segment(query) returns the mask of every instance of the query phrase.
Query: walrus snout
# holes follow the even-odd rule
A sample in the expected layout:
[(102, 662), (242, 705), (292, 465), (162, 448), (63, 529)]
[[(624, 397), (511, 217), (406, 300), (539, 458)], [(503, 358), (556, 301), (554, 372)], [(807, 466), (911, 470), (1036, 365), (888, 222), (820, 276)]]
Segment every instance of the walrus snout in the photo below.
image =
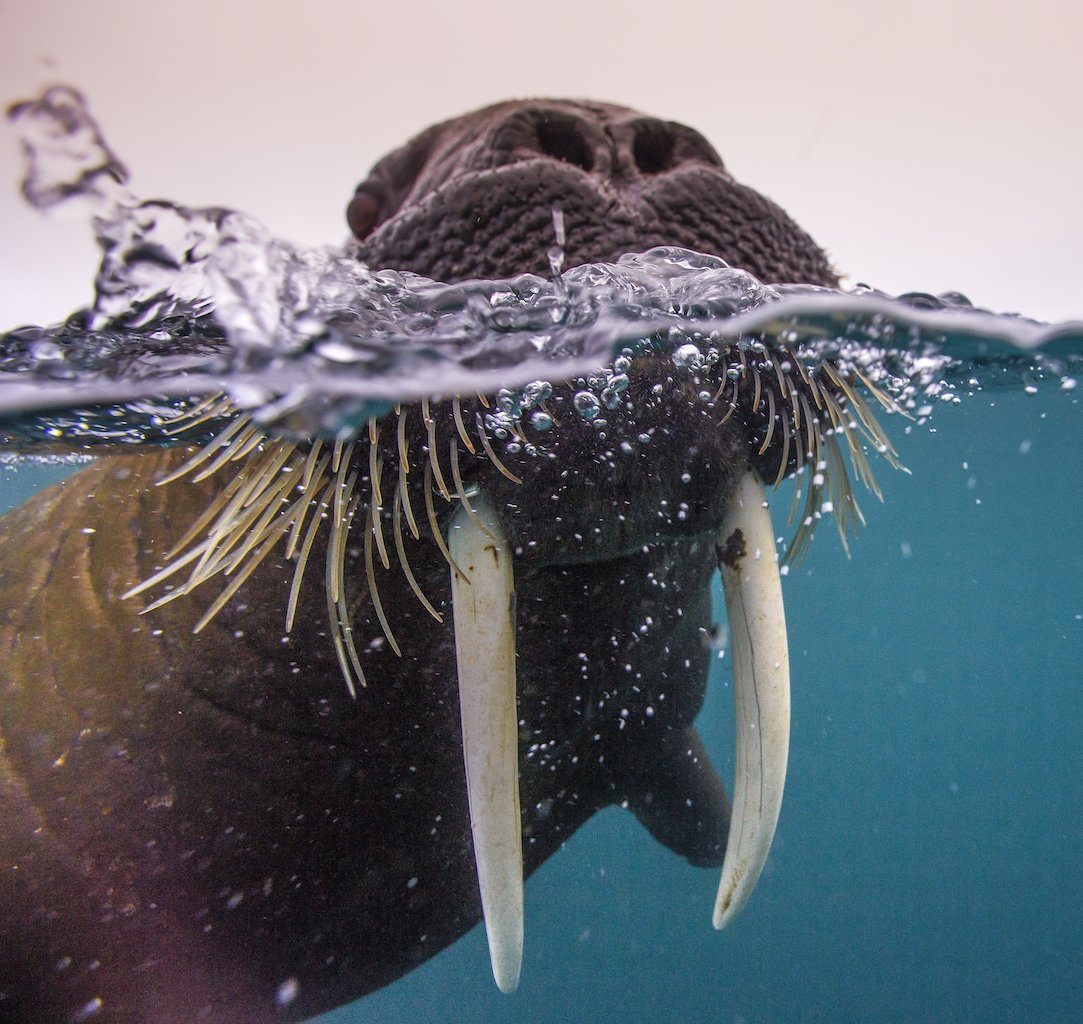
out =
[(614, 261), (624, 254), (659, 246), (680, 246), (718, 256), (768, 282), (798, 282), (835, 286), (838, 279), (816, 244), (775, 204), (732, 178), (715, 149), (694, 129), (611, 104), (558, 100), (501, 103), (431, 127), (376, 164), (350, 202), (346, 218), (358, 243), (357, 256), (374, 268), (393, 267), (450, 282), (470, 278), (549, 273), (548, 252), (556, 240), (552, 212), (560, 209), (565, 223), (565, 266)]

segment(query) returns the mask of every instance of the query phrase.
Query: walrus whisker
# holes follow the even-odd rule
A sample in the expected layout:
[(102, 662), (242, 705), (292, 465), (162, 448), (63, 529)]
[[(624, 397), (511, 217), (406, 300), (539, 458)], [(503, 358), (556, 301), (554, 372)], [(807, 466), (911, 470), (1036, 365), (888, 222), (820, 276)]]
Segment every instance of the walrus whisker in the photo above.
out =
[(452, 400), (452, 404), (453, 416), (457, 431), (464, 444), (471, 455), (476, 454), (476, 450), (468, 434), (463, 419), (461, 405), (459, 396), (455, 395)]
[[(296, 444), (291, 442), (271, 442), (264, 448), (262, 465), (257, 464), (254, 477), (249, 486), (248, 491), (242, 503), (242, 507), (247, 507), (257, 501), (265, 490), (274, 484), (274, 480), (283, 468), (296, 448)], [(303, 473), (303, 466), (298, 466), (298, 480)]]
[(229, 448), (229, 461), (239, 461), (267, 440), (267, 435), (253, 426), (250, 433), (239, 434), (236, 443)]
[(852, 488), (846, 468), (843, 454), (836, 435), (830, 434), (825, 437), (825, 454), (828, 465), (827, 475), (832, 484), (832, 497), (837, 525), (841, 532), (856, 533), (859, 526), (864, 525), (864, 517)]
[(202, 575), (205, 564), (215, 557), (219, 557), (232, 548), (244, 535), (248, 528), (266, 506), (268, 491), (275, 491), (274, 478), (281, 469), (281, 464), (276, 465), (282, 452), (273, 450), (263, 453), (263, 460), (254, 466), (246, 465), (240, 472), (245, 481), (211, 526), (208, 534), (214, 541), (214, 547), (207, 552), (193, 571), (193, 579)]
[(173, 437), (232, 412), (233, 408), (232, 402), (220, 393), (203, 398), (192, 406), (165, 419), (161, 432), (168, 437)]
[[(739, 386), (737, 378), (728, 381), (732, 386), (733, 395), (729, 402), (727, 410), (723, 417), (716, 425), (720, 427), (726, 424), (736, 410), (738, 405), (738, 396)], [(715, 402), (721, 396), (727, 385), (725, 381), (714, 397)]]
[(406, 419), (408, 410), (402, 409), (396, 411), (397, 429), (397, 446), (399, 457), (399, 467), (401, 475), (407, 475), (410, 469), (408, 447), (406, 436)]
[(496, 543), (497, 539), (478, 516), (470, 502), (464, 487), (460, 471), (458, 456), (458, 447), (455, 438), (451, 438), (449, 443), (451, 467), (456, 493), (467, 516), (472, 520), (479, 530), (487, 535)]
[[(382, 475), (384, 462), (383, 456), (375, 460), (376, 463), (371, 472), (370, 480), (372, 499), (370, 503), (372, 526), (372, 531), (375, 538), (381, 562), (385, 570), (390, 567), (389, 559), (382, 528), (382, 495), (380, 489), (380, 479)], [(376, 449), (370, 446), (370, 464), (372, 461), (371, 454)]]
[(788, 391), (787, 380), (786, 375), (778, 361), (770, 350), (767, 351), (767, 359), (774, 371), (778, 383), (780, 396), (785, 397)]
[(415, 541), (420, 539), (420, 532), (417, 525), (412, 508), (406, 473), (400, 461), (398, 471), (398, 479), (396, 491), (400, 496), (400, 507), (405, 515), (410, 532)]
[(349, 441), (340, 437), (335, 439), (333, 444), (331, 468), (332, 473), (338, 473), (341, 465), (344, 452), (347, 454), (347, 462), (349, 453), (352, 449), (353, 442)]
[(786, 555), (783, 560), (787, 566), (797, 566), (802, 562), (816, 533), (816, 521), (810, 517), (806, 516), (800, 522), (787, 549)]
[(819, 390), (807, 368), (804, 361), (797, 356), (789, 346), (784, 346), (783, 350), (786, 355), (787, 361), (796, 366), (801, 377), (810, 393), (812, 394), (815, 406), (819, 410), (822, 408), (819, 395)]
[(763, 441), (759, 448), (758, 453), (761, 456), (765, 454), (769, 448), (774, 435), (776, 412), (774, 394), (772, 390), (768, 388), (767, 393), (767, 402), (768, 408), (766, 433)]
[(860, 369), (855, 369), (854, 373), (855, 377), (865, 388), (881, 405), (888, 412), (894, 414), (903, 412), (897, 402), (890, 396), (885, 393), (868, 379), (867, 375), (863, 373)]
[[(337, 535), (334, 522), (332, 528), (332, 538), (328, 545), (326, 557), (325, 580), (325, 592), (330, 630), (333, 644), (343, 677), (351, 698), (356, 699), (355, 679), (363, 688), (367, 686), (365, 677), (351, 639), (348, 652), (346, 638), (351, 635), (345, 632), (348, 625), (344, 622), (345, 605), (332, 592), (332, 580), (335, 575), (335, 541)], [(333, 484), (336, 498), (339, 490), (338, 477)]]
[(373, 557), (373, 536), (374, 532), (373, 519), (374, 511), (370, 505), (368, 510), (364, 541), (364, 553), (366, 574), (368, 587), (374, 610), (385, 636), (397, 656), (402, 657), (402, 652), (389, 624), (381, 602), (375, 576)]
[(805, 466), (805, 455), (803, 447), (804, 436), (798, 431), (794, 431), (793, 437), (795, 472), (801, 474)]
[(401, 569), (407, 581), (413, 592), (423, 606), (437, 622), (443, 623), (443, 616), (428, 600), (417, 581), (407, 558), (401, 527), (401, 497), (403, 492), (401, 486), (395, 492), (393, 503), (393, 538)]
[(285, 555), (286, 559), (292, 559), (295, 555), (307, 517), (308, 509), (314, 507), (316, 497), (326, 478), (326, 470), (330, 460), (330, 454), (325, 452), (317, 463), (313, 464), (312, 453), (322, 451), (322, 443), (317, 441), (305, 462), (304, 473), (298, 486), (302, 493), (308, 500), (305, 510), (297, 519), (287, 541)]
[[(894, 467), (898, 468), (897, 453), (865, 402), (840, 372), (829, 362), (825, 361), (824, 368), (845, 397), (860, 429), (870, 441), (888, 460)], [(883, 406), (889, 412), (906, 414), (889, 397), (884, 395), (863, 375), (859, 371), (855, 371), (855, 376)]]
[(728, 364), (723, 366), (720, 374), (721, 382), (711, 399), (711, 403), (717, 403), (722, 396), (726, 388), (730, 384), (730, 379), (728, 373)]
[(223, 513), (219, 515), (207, 534), (210, 544), (190, 574), (189, 585), (193, 586), (214, 574), (213, 565), (221, 560), (244, 536), (246, 530), (259, 516), (263, 510), (262, 505), (241, 510), (236, 494)]
[(292, 630), (300, 588), (315, 537), (324, 519), (337, 485), (337, 479), (332, 479), (326, 485), (318, 500), (314, 514), (309, 524), (297, 558), (290, 589), (287, 605), (285, 630), (288, 635)]
[[(190, 549), (182, 556), (174, 560), (148, 578), (121, 594), (121, 600), (127, 600), (140, 594), (155, 586), (176, 573), (186, 565), (197, 559), (211, 543), (211, 538), (206, 538), (202, 543)], [(174, 590), (141, 610), (140, 614), (144, 614), (165, 603), (183, 591)]]
[[(351, 663), (359, 677), (364, 679), (356, 646), (354, 642), (352, 620), (346, 602), (345, 586), (344, 579), (340, 585), (337, 603), (337, 625)], [(346, 520), (341, 540), (341, 546), (337, 556), (339, 573), (343, 573), (346, 543), (353, 519), (360, 501), (360, 495), (355, 494), (349, 502), (346, 514)], [(370, 583), (370, 592), (379, 599)], [(366, 530), (366, 539), (371, 536), (370, 531)], [(367, 512), (371, 517), (371, 506)]]
[(480, 413), (475, 413), (479, 439), (488, 458), (501, 474), (514, 483), (521, 485), (523, 481), (503, 464), (495, 453), (488, 438), (484, 423)]
[(432, 497), (432, 478), (430, 465), (426, 462), (424, 486), (423, 490), (428, 521), (435, 543), (454, 573), (469, 583), (469, 579), (452, 557), (439, 528)]
[(874, 481), (870, 481), (871, 473), (871, 468), (865, 458), (857, 421), (857, 413), (850, 404), (845, 409), (832, 397), (825, 393), (825, 398), (829, 398), (833, 408), (837, 411), (838, 423), (838, 429), (844, 433), (851, 456), (859, 476), (867, 486), (874, 487)]
[[(295, 481), (287, 479), (276, 493), (247, 512), (242, 520), (238, 521), (235, 532), (218, 538), (212, 537), (212, 543), (182, 587), (172, 593), (171, 598), (190, 591), (220, 573), (231, 575), (244, 561), (254, 547), (272, 534), (276, 537), (280, 536), (279, 524), (283, 524), (283, 530), (292, 524), (296, 515), (303, 507), (303, 499), (298, 499), (287, 513), (283, 513), (280, 506), (285, 502), (285, 494), (292, 488)], [(244, 540), (240, 549), (230, 553), (239, 540)], [(213, 542), (223, 539), (227, 542), (217, 544)], [(300, 473), (299, 467), (295, 472)]]
[(783, 440), (782, 452), (779, 465), (779, 469), (774, 482), (774, 487), (778, 487), (785, 476), (788, 464), (788, 460), (790, 440), (789, 421), (785, 415), (780, 415), (779, 420), (782, 428)]
[(334, 493), (331, 523), (331, 535), (328, 546), (328, 566), (330, 593), (333, 600), (337, 602), (343, 582), (343, 567), (339, 562), (338, 556), (340, 545), (344, 547), (346, 516), (346, 507), (358, 477), (358, 470), (350, 465), (350, 460), (340, 461), (339, 470), (335, 475), (336, 487)]
[(818, 420), (813, 415), (806, 396), (803, 392), (797, 396), (803, 412), (806, 431), (807, 449), (807, 454), (816, 461), (815, 457), (819, 449), (820, 439), (820, 428)]
[(815, 524), (820, 517), (820, 509), (823, 500), (824, 484), (823, 467), (810, 460), (808, 464), (808, 479), (809, 485), (805, 497), (805, 503), (801, 521), (810, 531), (810, 538)]
[(215, 518), (243, 485), (245, 481), (242, 476), (234, 475), (184, 533), (178, 541), (169, 548), (165, 554), (165, 559), (172, 559), (197, 538)]
[(290, 526), (292, 518), (287, 514), (280, 517), (268, 533), (262, 544), (248, 560), (242, 570), (216, 598), (193, 628), (193, 634), (198, 634), (211, 622), (278, 543), (282, 535)]
[(234, 454), (238, 448), (246, 444), (254, 438), (261, 440), (263, 436), (246, 417), (241, 418), (242, 428), (221, 447), (220, 451), (205, 465), (194, 474), (192, 479), (197, 482), (204, 480), (211, 476), (233, 459)]
[(383, 503), (380, 476), (377, 470), (377, 461), (379, 434), (379, 427), (376, 419), (369, 419), (368, 424), (369, 446), (369, 470), (372, 499), (376, 507), (382, 507)]
[(247, 416), (238, 416), (209, 441), (198, 449), (190, 458), (186, 460), (175, 470), (159, 478), (155, 482), (156, 486), (163, 486), (183, 477), (194, 470), (208, 459), (221, 447), (228, 444), (235, 434), (248, 424)]
[(324, 442), (317, 438), (311, 445), (306, 458), (304, 476), (302, 477), (301, 488), (306, 491), (309, 489), (316, 471), (317, 460), (322, 452), (324, 447)]
[(436, 437), (436, 424), (430, 413), (429, 400), (423, 397), (421, 401), (422, 414), (427, 436), (427, 444), (428, 460), (441, 495), (447, 503), (451, 501), (451, 493), (443, 477), (438, 455)]
[[(838, 407), (838, 429), (842, 431), (846, 439), (852, 462), (859, 480), (882, 501), (882, 496), (874, 474), (856, 432), (857, 426), (849, 411)], [(831, 403), (835, 405), (835, 400), (831, 398)], [(830, 398), (826, 391), (825, 398)]]
[(795, 451), (798, 455), (803, 452), (803, 443), (801, 434), (802, 428), (802, 419), (800, 406), (796, 400), (796, 393), (791, 390), (789, 380), (781, 395), (785, 409), (788, 410), (794, 429), (794, 441)]
[(755, 412), (759, 409), (761, 398), (762, 383), (760, 375), (756, 367), (754, 365), (751, 369), (751, 374), (753, 378), (754, 386), (753, 398), (751, 408), (751, 412)]
[[(229, 576), (243, 560), (248, 552), (258, 543), (271, 526), (271, 522), (279, 515), (284, 515), (281, 506), (287, 502), (289, 493), (295, 489), (303, 472), (301, 465), (282, 473), (282, 479), (255, 502), (250, 508), (263, 510), (255, 524), (245, 531), (245, 541), (231, 556), (224, 572)], [(307, 504), (302, 496), (298, 501), (298, 507), (303, 510)]]
[(883, 454), (895, 454), (888, 438), (884, 435), (870, 409), (853, 387), (849, 386), (847, 392), (849, 406), (858, 430)]

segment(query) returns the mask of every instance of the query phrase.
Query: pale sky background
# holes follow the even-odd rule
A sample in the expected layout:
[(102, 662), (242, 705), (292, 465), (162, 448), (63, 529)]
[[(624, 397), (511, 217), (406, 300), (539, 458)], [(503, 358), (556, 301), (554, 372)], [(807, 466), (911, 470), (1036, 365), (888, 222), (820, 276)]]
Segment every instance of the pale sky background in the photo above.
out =
[[(733, 174), (781, 203), (824, 246), (844, 273), (890, 291), (958, 289), (987, 307), (1050, 319), (1083, 318), (1083, 98), (1082, 17), (1078, 0), (857, 2), (606, 2), (546, 0), (528, 17), (529, 3), (470, 0), (443, 3), (243, 0), (0, 0), (0, 100), (24, 99), (53, 81), (81, 88), (141, 196), (245, 209), (284, 238), (315, 245), (345, 238), (344, 205), (371, 162), (428, 123), (502, 98), (533, 95), (586, 96), (618, 102), (697, 127), (716, 145)], [(87, 225), (25, 210), (17, 194), (21, 160), (11, 128), (0, 125), (0, 328), (58, 319), (89, 299), (96, 257)]]

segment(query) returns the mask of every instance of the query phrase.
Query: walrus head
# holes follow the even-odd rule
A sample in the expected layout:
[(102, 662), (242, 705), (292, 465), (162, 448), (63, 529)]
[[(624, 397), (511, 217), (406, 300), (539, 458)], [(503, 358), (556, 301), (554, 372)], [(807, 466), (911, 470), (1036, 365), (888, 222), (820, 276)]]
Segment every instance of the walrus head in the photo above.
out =
[[(171, 563), (131, 593), (159, 584), (193, 562), (189, 578), (150, 606), (157, 608), (223, 572), (233, 582), (193, 620), (198, 632), (218, 616), (224, 634), (290, 657), (280, 682), (241, 682), (209, 660), (198, 685), (234, 714), (261, 722), (287, 706), (290, 730), (330, 736), (352, 712), (327, 695), (318, 628), (300, 620), (289, 646), (265, 618), (269, 593), (288, 603), (287, 631), (314, 595), (304, 573), (314, 551), (326, 552), (323, 591), (338, 665), (369, 723), (387, 735), (365, 789), (373, 821), (399, 821), (402, 835), (426, 835), (435, 816), (450, 837), (436, 851), (404, 850), (384, 836), (374, 863), (392, 848), (403, 864), (431, 855), (425, 871), (412, 868), (413, 901), (452, 901), (446, 883), (474, 859), (497, 983), (507, 991), (517, 984), (522, 944), (522, 879), (598, 807), (624, 801), (657, 838), (697, 864), (723, 864), (714, 922), (720, 928), (740, 910), (760, 874), (774, 833), (786, 770), (789, 718), (788, 666), (778, 558), (762, 485), (808, 468), (795, 546), (799, 552), (826, 506), (833, 506), (842, 532), (859, 518), (841, 452), (848, 451), (858, 477), (871, 481), (863, 442), (890, 454), (890, 446), (847, 373), (827, 360), (809, 368), (784, 344), (727, 345), (691, 365), (677, 366), (669, 352), (622, 353), (607, 372), (608, 398), (597, 415), (579, 405), (587, 380), (544, 385), (503, 405), (499, 396), (453, 396), (395, 409), (353, 439), (287, 444), (239, 417), (173, 476), (202, 480), (225, 468), (234, 477), (167, 557)], [(565, 265), (612, 260), (656, 246), (679, 246), (717, 256), (765, 281), (836, 285), (826, 255), (778, 206), (734, 180), (698, 132), (623, 108), (584, 101), (506, 102), (432, 127), (375, 165), (347, 209), (358, 256), (370, 265), (448, 281), (552, 272), (552, 245), (561, 241)], [(729, 616), (737, 723), (734, 817), (693, 725), (707, 684), (713, 572), (722, 573)], [(445, 756), (461, 723), (469, 821), (455, 818), (446, 764), (436, 793), (414, 786), (409, 806), (397, 789), (424, 713), (429, 743)], [(428, 918), (403, 958), (429, 955), (471, 923), (477, 892), (470, 877), (441, 930)], [(199, 407), (189, 415), (196, 423), (230, 409)], [(334, 933), (348, 949), (353, 918)], [(383, 886), (369, 898), (390, 901), (396, 889)], [(562, 214), (564, 239), (555, 235), (554, 210)], [(268, 556), (284, 542), (283, 561)]]
[(823, 252), (775, 203), (734, 180), (713, 147), (696, 130), (610, 104), (553, 100), (500, 103), (430, 127), (377, 164), (357, 189), (346, 214), (358, 243), (358, 256), (372, 267), (391, 267), (450, 282), (477, 277), (502, 277), (528, 272), (548, 274), (547, 250), (554, 243), (552, 210), (563, 211), (566, 235), (565, 256), (567, 266), (606, 261), (656, 246), (678, 246), (715, 255), (767, 282), (797, 282), (834, 287), (838, 282)]

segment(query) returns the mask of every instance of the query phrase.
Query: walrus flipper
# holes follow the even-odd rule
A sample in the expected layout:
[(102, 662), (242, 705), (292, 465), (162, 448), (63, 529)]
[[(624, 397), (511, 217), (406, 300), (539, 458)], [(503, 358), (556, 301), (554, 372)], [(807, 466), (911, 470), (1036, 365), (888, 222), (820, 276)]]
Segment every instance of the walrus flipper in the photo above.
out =
[(696, 866), (719, 867), (723, 863), (730, 818), (730, 806), (723, 784), (709, 758), (697, 729), (690, 724), (682, 731), (669, 734), (671, 738), (659, 746), (656, 756), (649, 759), (650, 771), (638, 780), (627, 796), (629, 807), (654, 838)]

